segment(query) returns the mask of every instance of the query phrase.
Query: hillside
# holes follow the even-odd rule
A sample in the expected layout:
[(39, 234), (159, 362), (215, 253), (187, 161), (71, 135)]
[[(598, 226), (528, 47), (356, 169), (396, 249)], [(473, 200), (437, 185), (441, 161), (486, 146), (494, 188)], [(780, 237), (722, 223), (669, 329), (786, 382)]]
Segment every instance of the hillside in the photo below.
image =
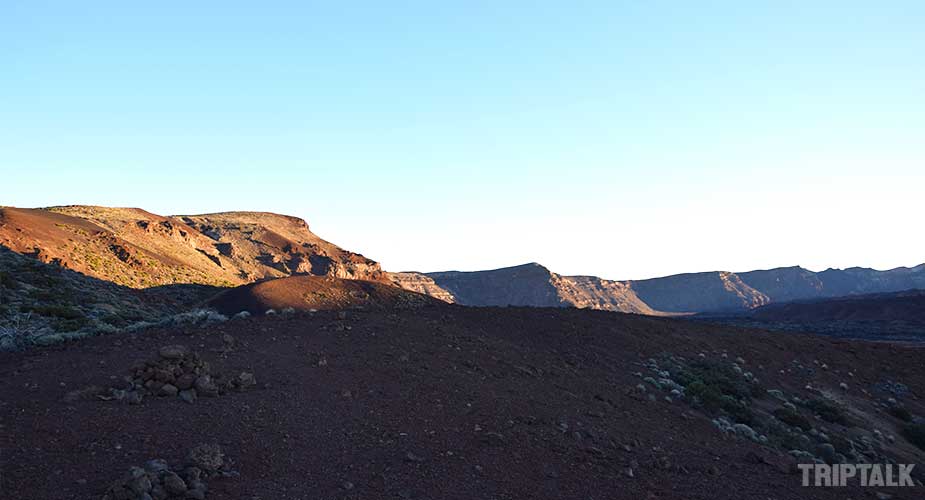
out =
[(205, 297), (214, 293), (213, 287), (190, 285), (178, 285), (137, 290), (94, 278), (54, 264), (48, 264), (0, 246), (0, 350), (16, 350), (37, 344), (42, 345), (104, 333), (114, 333), (126, 329), (156, 322), (166, 317), (186, 311)]
[(391, 309), (414, 308), (441, 303), (433, 298), (379, 282), (356, 280), (348, 280), (326, 276), (301, 275), (270, 280), (238, 287), (222, 292), (208, 301), (206, 305), (228, 316), (244, 311), (254, 314), (262, 314), (269, 310), (277, 312), (286, 311), (304, 311), (361, 308), (368, 309)]
[[(924, 463), (925, 451), (913, 445), (910, 420), (924, 417), (925, 372), (921, 347), (769, 333), (668, 319), (559, 308), (468, 308), (444, 305), (412, 310), (326, 311), (235, 320), (208, 326), (147, 330), (144, 334), (100, 337), (58, 348), (0, 355), (0, 442), (3, 498), (54, 500), (98, 498), (141, 498), (160, 481), (132, 481), (145, 472), (173, 466), (172, 487), (208, 488), (207, 499), (523, 499), (662, 499), (667, 500), (818, 499), (923, 497), (922, 470), (912, 470), (918, 486), (907, 488), (804, 488), (796, 464), (815, 460), (844, 463)], [(221, 474), (183, 470), (191, 451), (217, 445)], [(142, 493), (125, 496), (125, 483)], [(192, 382), (188, 370), (206, 372)]]
[(821, 299), (768, 305), (754, 310), (750, 316), (758, 320), (803, 323), (845, 321), (884, 322), (914, 322), (925, 326), (925, 290), (912, 290), (902, 292), (861, 295), (828, 299)]
[(296, 218), (268, 213), (236, 212), (218, 214), (164, 217), (140, 209), (85, 206), (62, 206), (43, 209), (0, 208), (0, 244), (17, 252), (97, 278), (133, 288), (144, 288), (161, 285), (192, 284), (231, 286), (300, 273), (358, 279), (385, 280), (377, 263), (358, 254), (344, 250), (314, 235), (304, 221)]

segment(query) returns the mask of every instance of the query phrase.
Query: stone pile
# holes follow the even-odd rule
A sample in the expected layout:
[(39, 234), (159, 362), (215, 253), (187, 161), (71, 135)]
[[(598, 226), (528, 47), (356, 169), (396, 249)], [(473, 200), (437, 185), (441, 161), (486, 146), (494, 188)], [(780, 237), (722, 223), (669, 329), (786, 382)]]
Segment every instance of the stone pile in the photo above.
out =
[(103, 500), (154, 500), (183, 499), (200, 500), (205, 499), (208, 491), (207, 480), (219, 476), (236, 475), (227, 469), (229, 465), (219, 445), (202, 444), (193, 449), (182, 467), (174, 471), (164, 459), (151, 459), (141, 467), (131, 467), (124, 477), (110, 486), (103, 496)]
[(145, 396), (176, 397), (188, 403), (194, 403), (198, 397), (215, 397), (231, 391), (243, 391), (256, 386), (256, 379), (252, 373), (242, 372), (235, 377), (227, 379), (220, 374), (213, 374), (209, 363), (201, 359), (198, 354), (181, 345), (170, 345), (160, 348), (157, 359), (137, 363), (133, 368), (131, 376), (126, 378), (128, 387), (124, 389), (111, 389), (108, 394), (99, 398), (106, 400), (116, 400), (131, 404), (140, 404)]

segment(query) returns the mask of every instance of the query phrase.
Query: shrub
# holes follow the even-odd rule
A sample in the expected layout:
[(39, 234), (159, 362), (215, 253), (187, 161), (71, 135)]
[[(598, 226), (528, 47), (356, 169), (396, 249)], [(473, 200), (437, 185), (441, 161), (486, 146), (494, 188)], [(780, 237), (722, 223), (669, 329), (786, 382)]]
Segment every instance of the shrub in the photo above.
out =
[(772, 414), (781, 421), (793, 427), (797, 427), (805, 431), (807, 431), (812, 428), (811, 422), (805, 417), (793, 409), (784, 407), (776, 409)]
[(43, 316), (51, 316), (59, 318), (72, 320), (77, 319), (84, 318), (83, 313), (78, 309), (72, 306), (52, 305), (48, 305), (42, 306), (35, 305), (31, 306), (25, 306), (25, 312), (33, 312)]
[(750, 424), (753, 418), (753, 414), (748, 406), (747, 402), (740, 401), (733, 396), (728, 394), (723, 394), (719, 386), (708, 385), (702, 381), (698, 380), (689, 384), (685, 389), (685, 393), (696, 400), (707, 410), (713, 412), (717, 412), (721, 411), (727, 414), (736, 422), (741, 423)]
[(839, 424), (848, 426), (849, 422), (847, 416), (843, 413), (842, 409), (833, 402), (826, 399), (811, 399), (804, 402), (804, 406), (811, 410), (821, 418), (827, 422)]
[(725, 363), (709, 360), (698, 360), (685, 369), (678, 370), (676, 377), (680, 384), (686, 386), (692, 383), (699, 381), (708, 386), (713, 387), (723, 394), (732, 396), (738, 399), (749, 399), (763, 395), (766, 391), (760, 386), (747, 380), (740, 374), (733, 369), (731, 365)]
[(925, 450), (925, 423), (919, 423), (915, 424), (909, 424), (904, 427), (903, 434), (911, 443), (923, 450)]

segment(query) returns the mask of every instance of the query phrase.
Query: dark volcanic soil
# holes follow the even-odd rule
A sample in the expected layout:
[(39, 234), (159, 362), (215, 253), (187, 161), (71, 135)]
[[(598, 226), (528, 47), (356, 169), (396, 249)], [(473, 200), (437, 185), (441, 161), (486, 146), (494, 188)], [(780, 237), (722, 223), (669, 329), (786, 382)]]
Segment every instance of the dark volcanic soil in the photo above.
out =
[[(576, 499), (649, 498), (722, 499), (873, 498), (877, 490), (898, 498), (923, 498), (923, 489), (803, 488), (785, 453), (719, 432), (707, 416), (680, 402), (650, 401), (633, 393), (641, 361), (664, 352), (687, 356), (741, 356), (766, 386), (802, 395), (806, 384), (835, 390), (844, 381), (854, 405), (876, 414), (865, 393), (885, 379), (900, 381), (909, 387), (908, 408), (921, 416), (925, 373), (922, 347), (840, 341), (803, 335), (779, 335), (665, 319), (566, 309), (485, 309), (444, 306), (393, 312), (331, 312), (239, 320), (206, 327), (102, 337), (63, 346), (0, 357), (0, 497), (12, 499), (97, 499), (128, 467), (158, 457), (177, 463), (198, 443), (219, 443), (234, 463), (241, 476), (211, 480), (209, 499)], [(175, 398), (147, 398), (138, 407), (103, 401), (64, 401), (65, 393), (93, 384), (111, 387), (139, 360), (154, 358), (160, 345), (183, 344), (198, 351), (219, 372), (234, 374), (243, 370), (254, 373), (259, 384), (253, 390), (185, 403)], [(811, 375), (782, 373), (795, 359), (809, 367), (820, 361), (828, 367)], [(907, 459), (921, 462), (924, 454), (899, 438), (895, 447)], [(222, 354), (224, 333), (235, 337), (237, 348)], [(893, 422), (885, 419), (883, 431), (899, 435)]]

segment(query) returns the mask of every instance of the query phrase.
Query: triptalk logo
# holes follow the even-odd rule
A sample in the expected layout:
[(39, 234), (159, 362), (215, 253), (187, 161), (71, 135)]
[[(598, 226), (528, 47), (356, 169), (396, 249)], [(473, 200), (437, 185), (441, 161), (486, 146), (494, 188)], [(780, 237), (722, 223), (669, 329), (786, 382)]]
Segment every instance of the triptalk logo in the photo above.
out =
[(802, 486), (811, 486), (842, 487), (847, 485), (847, 481), (856, 477), (862, 487), (885, 487), (914, 486), (911, 473), (916, 464), (837, 464), (833, 465), (817, 464), (797, 464), (798, 468), (802, 471)]

